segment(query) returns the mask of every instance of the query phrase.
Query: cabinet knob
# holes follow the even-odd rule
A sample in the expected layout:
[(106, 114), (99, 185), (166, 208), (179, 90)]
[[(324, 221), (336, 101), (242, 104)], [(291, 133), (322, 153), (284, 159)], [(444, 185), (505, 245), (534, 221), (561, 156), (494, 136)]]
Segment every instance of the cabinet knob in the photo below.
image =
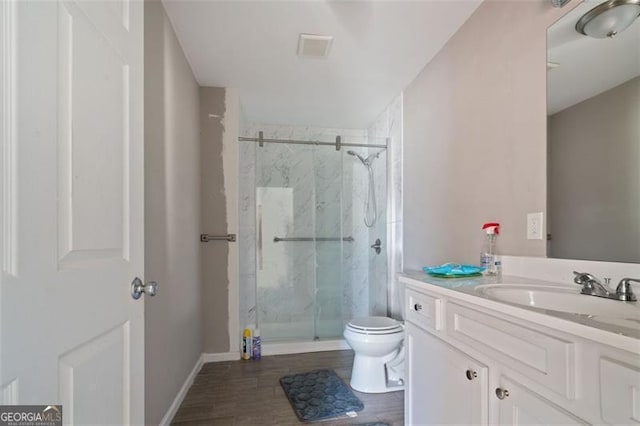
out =
[(417, 303), (415, 304), (414, 305), (414, 309), (415, 311), (419, 311), (422, 310), (423, 306), (421, 304)]
[(468, 369), (467, 371), (466, 369), (466, 376), (468, 380), (474, 380), (478, 375), (476, 371)]
[(509, 397), (509, 392), (507, 389), (497, 388), (496, 388), (495, 392), (498, 399), (502, 400), (508, 397)]

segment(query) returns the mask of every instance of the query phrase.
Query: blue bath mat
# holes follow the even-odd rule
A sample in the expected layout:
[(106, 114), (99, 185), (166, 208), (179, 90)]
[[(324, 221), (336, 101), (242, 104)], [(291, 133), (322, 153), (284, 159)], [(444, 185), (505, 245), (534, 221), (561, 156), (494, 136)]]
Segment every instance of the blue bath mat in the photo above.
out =
[(359, 411), (365, 408), (363, 404), (333, 370), (323, 369), (300, 374), (288, 375), (281, 378), (280, 382), (298, 418), (304, 422), (314, 422), (343, 416), (347, 413)]

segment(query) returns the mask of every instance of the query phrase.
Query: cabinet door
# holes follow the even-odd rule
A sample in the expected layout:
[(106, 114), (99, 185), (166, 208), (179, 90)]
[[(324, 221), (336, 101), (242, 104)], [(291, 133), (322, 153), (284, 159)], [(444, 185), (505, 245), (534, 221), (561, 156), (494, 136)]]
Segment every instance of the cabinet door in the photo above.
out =
[(446, 424), (486, 424), (488, 419), (488, 384), (487, 380), (488, 372), (486, 367), (411, 323), (407, 323), (406, 330), (407, 376), (405, 398), (405, 421), (409, 425)]
[(585, 424), (585, 422), (580, 420), (561, 408), (533, 392), (515, 383), (502, 375), (499, 380), (499, 386), (492, 388), (493, 398), (499, 398), (498, 407), (498, 423), (501, 425), (558, 425)]
[(640, 424), (640, 366), (629, 364), (616, 360), (602, 357), (600, 360), (600, 396), (602, 415), (602, 419), (611, 424)]

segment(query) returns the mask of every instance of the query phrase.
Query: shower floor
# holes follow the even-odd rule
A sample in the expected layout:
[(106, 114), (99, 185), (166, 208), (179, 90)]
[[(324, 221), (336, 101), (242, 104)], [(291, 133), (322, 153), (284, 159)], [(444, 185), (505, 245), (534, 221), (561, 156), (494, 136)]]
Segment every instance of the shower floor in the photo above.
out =
[(341, 339), (343, 331), (344, 324), (342, 320), (328, 320), (319, 322), (316, 330), (312, 321), (304, 321), (293, 323), (261, 323), (260, 326), (261, 337), (263, 342), (282, 342), (307, 341), (333, 339)]

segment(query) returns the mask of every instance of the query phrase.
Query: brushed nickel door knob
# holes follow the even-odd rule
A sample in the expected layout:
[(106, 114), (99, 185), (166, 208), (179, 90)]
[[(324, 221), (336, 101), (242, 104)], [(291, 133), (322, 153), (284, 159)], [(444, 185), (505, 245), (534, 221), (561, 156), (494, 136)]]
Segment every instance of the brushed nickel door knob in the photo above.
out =
[(138, 300), (142, 295), (144, 293), (150, 296), (154, 296), (157, 294), (158, 286), (157, 282), (153, 281), (148, 282), (146, 285), (137, 277), (131, 282), (131, 295), (134, 300)]

